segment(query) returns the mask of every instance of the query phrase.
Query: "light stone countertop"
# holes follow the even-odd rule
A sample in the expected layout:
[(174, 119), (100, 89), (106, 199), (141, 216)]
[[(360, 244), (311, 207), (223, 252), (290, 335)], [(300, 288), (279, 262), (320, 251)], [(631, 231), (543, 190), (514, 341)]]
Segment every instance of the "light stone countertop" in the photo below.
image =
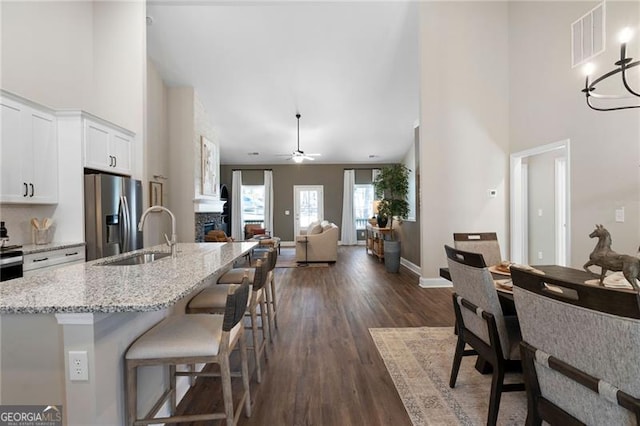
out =
[(35, 253), (45, 252), (68, 248), (85, 246), (86, 242), (52, 242), (44, 245), (28, 244), (23, 245), (21, 250), (22, 250), (24, 255), (34, 254)]
[(165, 244), (76, 265), (68, 266), (39, 274), (29, 278), (20, 278), (4, 282), (0, 286), (0, 314), (91, 313), (140, 312), (159, 310), (171, 306), (190, 293), (206, 285), (208, 277), (221, 272), (256, 245), (256, 242), (235, 242), (231, 243), (181, 243), (177, 245), (178, 254), (175, 260), (169, 256), (147, 264), (126, 266), (100, 265), (106, 262), (128, 257), (135, 253), (154, 251), (169, 251)]

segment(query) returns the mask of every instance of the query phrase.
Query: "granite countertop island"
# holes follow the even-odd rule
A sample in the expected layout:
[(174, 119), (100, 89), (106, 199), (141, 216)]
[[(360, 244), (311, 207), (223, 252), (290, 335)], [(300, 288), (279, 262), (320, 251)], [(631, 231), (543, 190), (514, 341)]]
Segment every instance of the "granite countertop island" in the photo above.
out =
[(102, 313), (154, 311), (169, 307), (190, 293), (205, 285), (208, 277), (218, 273), (230, 266), (234, 260), (248, 252), (257, 242), (228, 243), (179, 243), (177, 258), (166, 257), (146, 264), (126, 266), (104, 265), (107, 263), (139, 253), (154, 251), (169, 251), (166, 245), (157, 246), (42, 273), (36, 276), (11, 280), (0, 285), (0, 314)]

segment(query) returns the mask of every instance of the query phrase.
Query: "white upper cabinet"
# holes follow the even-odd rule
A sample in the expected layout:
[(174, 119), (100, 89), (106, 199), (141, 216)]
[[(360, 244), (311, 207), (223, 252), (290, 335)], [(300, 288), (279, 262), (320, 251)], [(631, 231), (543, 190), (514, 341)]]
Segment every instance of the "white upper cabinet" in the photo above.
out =
[(22, 102), (2, 95), (0, 99), (1, 111), (1, 117), (0, 164), (1, 168), (0, 185), (0, 202), (11, 203), (54, 204), (58, 202), (58, 146), (56, 132), (56, 119), (54, 115), (27, 102)]
[(126, 175), (131, 175), (131, 162), (132, 136), (116, 129), (89, 119), (84, 119), (84, 166), (88, 168)]

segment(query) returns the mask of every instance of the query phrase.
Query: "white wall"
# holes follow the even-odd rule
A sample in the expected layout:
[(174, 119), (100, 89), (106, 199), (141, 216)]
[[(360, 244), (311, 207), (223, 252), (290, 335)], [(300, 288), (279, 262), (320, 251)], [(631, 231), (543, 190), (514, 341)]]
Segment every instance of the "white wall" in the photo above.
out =
[(193, 206), (195, 172), (193, 167), (195, 154), (194, 149), (194, 120), (195, 94), (193, 88), (169, 88), (169, 149), (170, 157), (169, 190), (171, 201), (169, 207), (176, 216), (177, 220), (177, 234), (179, 242), (193, 242), (195, 238), (195, 218)]
[[(584, 77), (579, 69), (571, 69), (570, 49), (571, 45), (570, 24), (594, 6), (596, 2), (510, 2), (509, 7), (509, 33), (510, 129), (511, 151), (516, 152), (564, 139), (571, 139), (570, 177), (571, 183), (570, 217), (571, 229), (571, 253), (570, 266), (581, 268), (596, 243), (587, 237), (596, 223), (604, 225), (612, 234), (614, 251), (635, 254), (640, 240), (639, 208), (640, 111), (594, 112), (587, 107), (581, 90), (584, 86)], [(637, 31), (640, 20), (640, 2), (607, 2), (607, 50), (595, 60), (599, 73), (610, 69), (619, 56), (619, 47), (616, 40), (618, 30), (627, 25), (636, 27), (636, 37), (630, 46), (632, 57), (640, 56), (640, 35)], [(625, 207), (626, 219), (625, 223), (615, 223), (615, 208)]]
[[(420, 129), (421, 240), (421, 284), (429, 285), (428, 281), (438, 276), (438, 269), (447, 264), (443, 244), (452, 244), (452, 232), (471, 232), (496, 231), (502, 245), (507, 245), (508, 197), (508, 99), (508, 2), (425, 2), (420, 5), (421, 106)], [(489, 198), (487, 189), (497, 189), (497, 198)]]
[(2, 63), (2, 88), (42, 104), (55, 108), (72, 108), (79, 109), (87, 107), (92, 96), (91, 89), (93, 82), (93, 3), (88, 1), (68, 2), (43, 2), (1, 2), (2, 14), (2, 47), (1, 51)]
[[(170, 173), (169, 164), (169, 135), (168, 90), (152, 61), (147, 62), (147, 137), (145, 162), (146, 174), (146, 180), (159, 182), (163, 184), (163, 205), (167, 206), (171, 205), (170, 194), (168, 188), (169, 180), (160, 178), (156, 179), (152, 176), (157, 175), (169, 178)], [(148, 216), (144, 237), (146, 246), (164, 243), (163, 234), (171, 235), (170, 219), (165, 215), (154, 215)], [(150, 205), (150, 199), (147, 194), (144, 203), (145, 207)]]

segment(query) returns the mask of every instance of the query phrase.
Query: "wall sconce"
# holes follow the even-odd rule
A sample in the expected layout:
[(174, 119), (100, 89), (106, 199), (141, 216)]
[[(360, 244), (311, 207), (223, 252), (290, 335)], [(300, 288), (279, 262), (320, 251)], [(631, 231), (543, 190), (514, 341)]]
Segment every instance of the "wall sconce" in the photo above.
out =
[[(607, 101), (626, 99), (633, 99), (640, 96), (640, 93), (632, 89), (627, 81), (626, 70), (636, 67), (640, 65), (640, 61), (632, 62), (633, 58), (626, 56), (626, 48), (633, 35), (633, 30), (630, 28), (624, 28), (619, 34), (619, 40), (621, 44), (620, 51), (620, 60), (615, 62), (616, 68), (598, 77), (590, 82), (590, 77), (594, 70), (593, 64), (589, 63), (585, 65), (584, 72), (586, 76), (585, 83), (585, 88), (581, 91), (585, 93), (587, 105), (592, 109), (598, 111), (610, 111), (627, 109), (640, 108), (640, 104), (632, 105), (624, 105), (607, 107), (592, 105), (592, 99), (604, 100), (605, 105)], [(620, 73), (623, 85), (629, 94), (623, 95), (606, 95), (595, 93), (596, 85), (613, 76)]]

